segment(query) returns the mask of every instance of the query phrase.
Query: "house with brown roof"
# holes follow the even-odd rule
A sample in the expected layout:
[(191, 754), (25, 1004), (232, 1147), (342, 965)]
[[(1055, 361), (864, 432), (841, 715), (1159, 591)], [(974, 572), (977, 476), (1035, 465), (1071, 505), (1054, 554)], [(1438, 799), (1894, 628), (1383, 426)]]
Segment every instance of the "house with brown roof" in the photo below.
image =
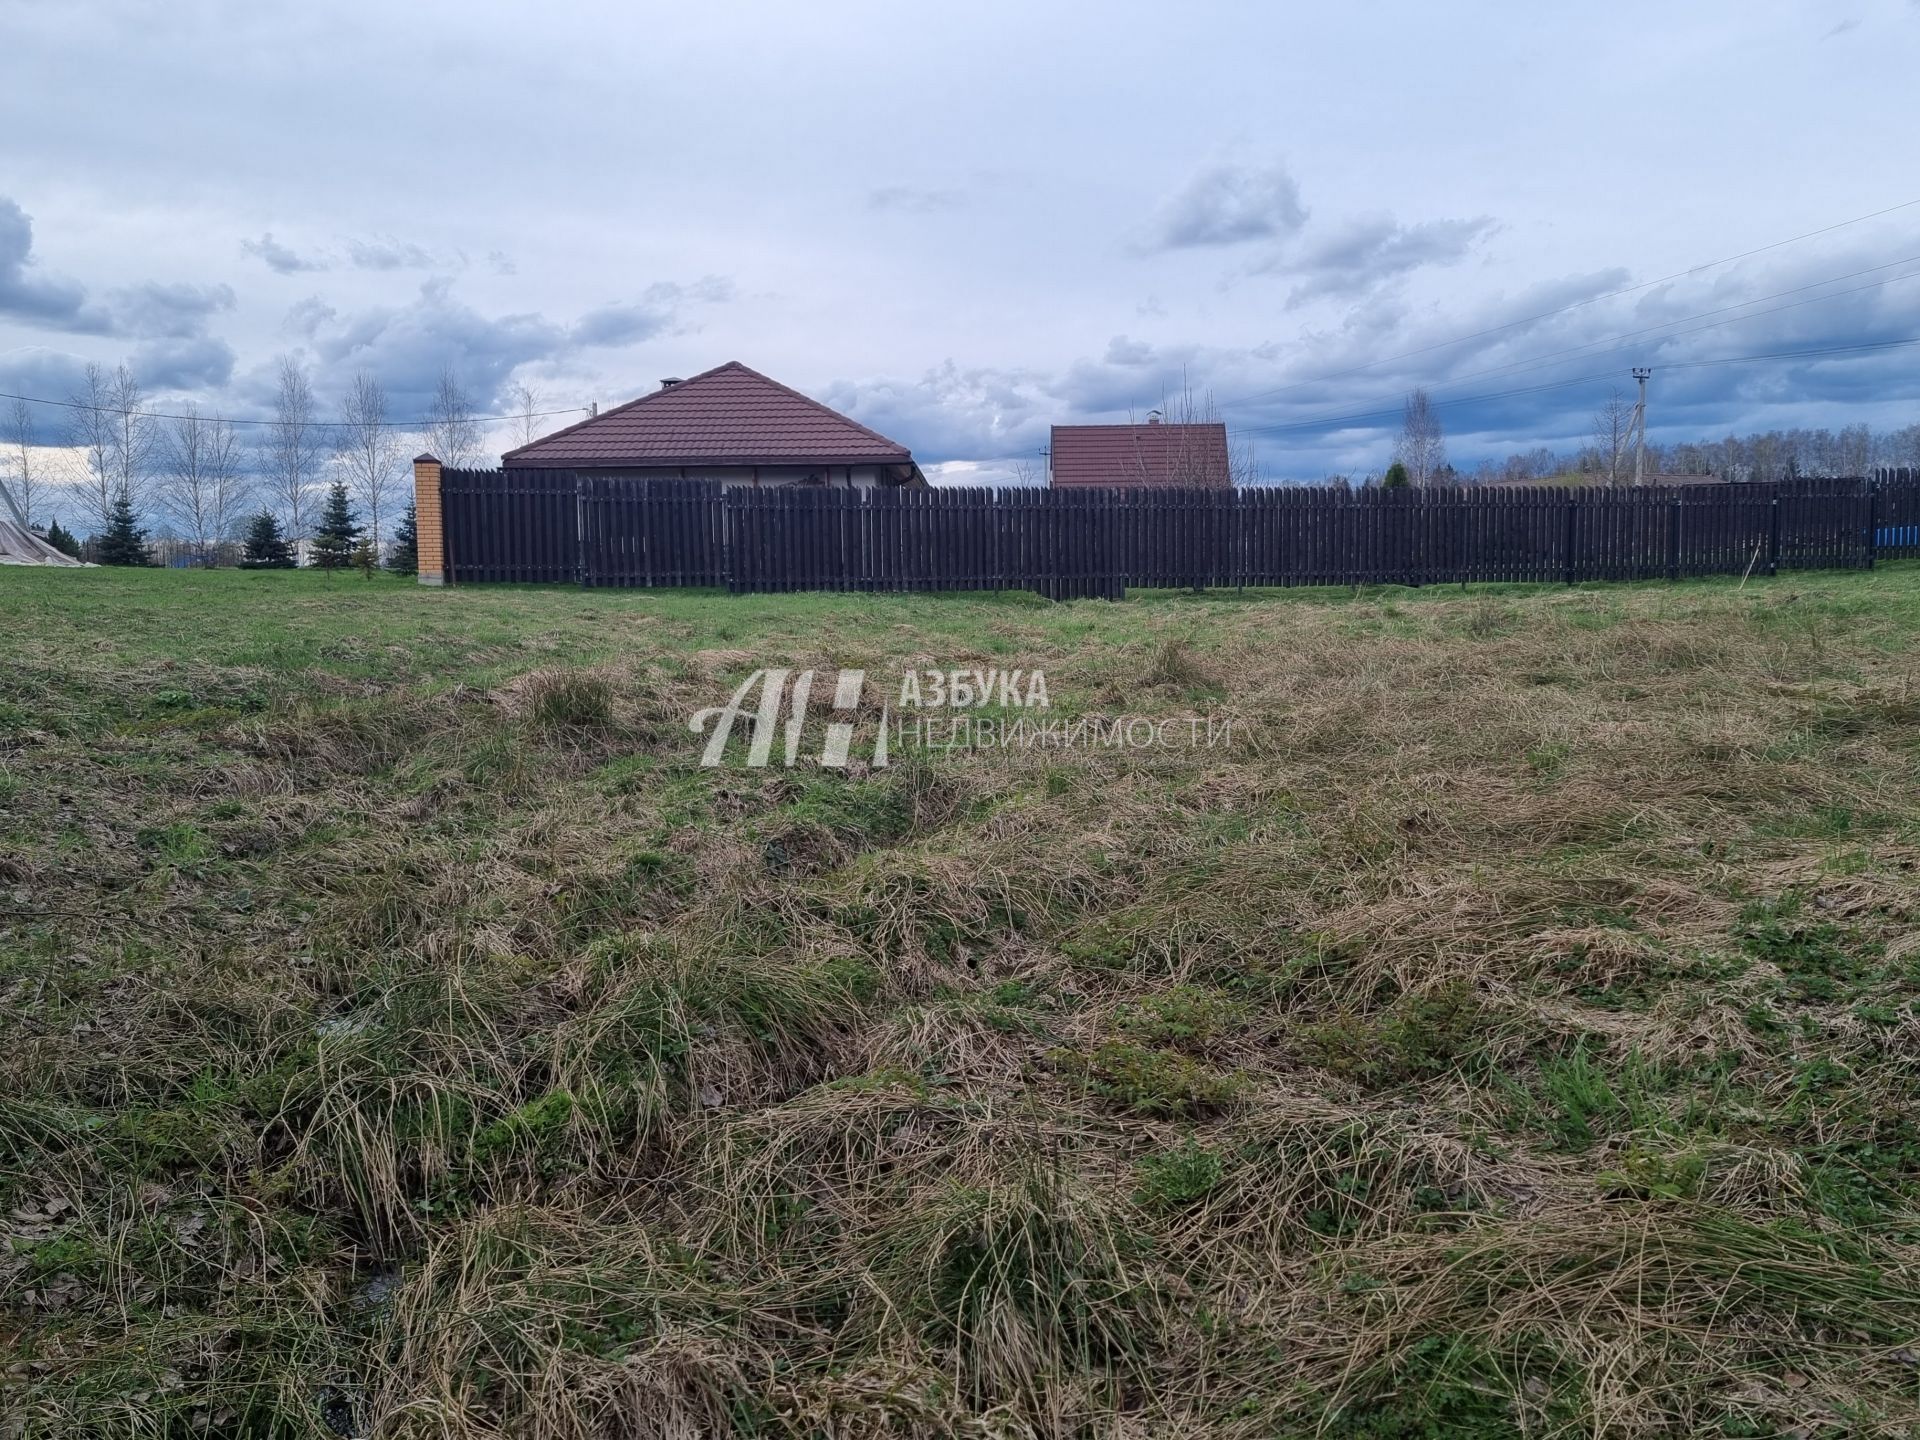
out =
[(1053, 425), (1050, 446), (1050, 483), (1056, 487), (1131, 486), (1228, 488), (1232, 484), (1226, 428), (1223, 422), (1166, 423), (1154, 415), (1145, 424)]
[(722, 485), (872, 487), (926, 484), (908, 449), (828, 407), (734, 360), (689, 378), (664, 380), (656, 391), (503, 454), (502, 468), (568, 469), (604, 477), (642, 479), (700, 479)]

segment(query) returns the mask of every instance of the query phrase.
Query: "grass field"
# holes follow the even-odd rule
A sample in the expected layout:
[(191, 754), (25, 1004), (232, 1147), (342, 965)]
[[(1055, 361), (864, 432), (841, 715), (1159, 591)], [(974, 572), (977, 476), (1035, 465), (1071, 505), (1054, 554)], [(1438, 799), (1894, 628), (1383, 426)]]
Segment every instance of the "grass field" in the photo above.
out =
[[(1920, 567), (1639, 587), (1167, 595), (1053, 606), (1025, 596), (734, 596), (420, 587), (304, 574), (0, 572), (0, 1436), (575, 1437), (1897, 1435), (1920, 1427), (1920, 658)], [(1243, 725), (1229, 749), (897, 754), (888, 769), (702, 769), (687, 719), (762, 665), (1043, 669), (1056, 714), (1228, 715)]]

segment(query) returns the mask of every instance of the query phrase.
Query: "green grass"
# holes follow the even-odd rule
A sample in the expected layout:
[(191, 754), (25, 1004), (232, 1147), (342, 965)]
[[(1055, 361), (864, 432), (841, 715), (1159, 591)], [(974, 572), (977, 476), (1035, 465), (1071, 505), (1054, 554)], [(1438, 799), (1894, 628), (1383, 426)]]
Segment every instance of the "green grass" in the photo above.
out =
[[(1676, 585), (1178, 593), (1052, 606), (1029, 595), (785, 595), (422, 587), (344, 573), (0, 572), (0, 1434), (251, 1437), (673, 1434), (1001, 1436), (1897, 1435), (1920, 1427), (1908, 1340), (1920, 1323), (1920, 662), (1920, 566)], [(1237, 738), (1217, 751), (896, 752), (889, 768), (820, 769), (818, 712), (796, 769), (701, 768), (688, 718), (767, 666), (864, 669), (889, 700), (904, 669), (1041, 668), (1057, 715), (1233, 716)]]

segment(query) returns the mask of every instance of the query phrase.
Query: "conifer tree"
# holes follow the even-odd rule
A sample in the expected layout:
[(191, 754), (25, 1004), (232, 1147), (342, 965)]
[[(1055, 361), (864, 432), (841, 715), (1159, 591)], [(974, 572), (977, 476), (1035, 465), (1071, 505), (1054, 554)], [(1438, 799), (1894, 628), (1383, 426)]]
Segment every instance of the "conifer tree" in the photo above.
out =
[(350, 565), (362, 530), (352, 510), (345, 483), (335, 482), (330, 488), (327, 502), (313, 537), (310, 565), (330, 571)]
[(146, 542), (146, 531), (138, 525), (129, 497), (122, 493), (113, 503), (108, 515), (108, 524), (99, 538), (97, 549), (99, 564), (115, 566), (147, 566), (153, 562)]
[(406, 507), (403, 518), (396, 529), (392, 547), (387, 560), (388, 568), (397, 573), (413, 574), (417, 572), (417, 527), (415, 505), (410, 502)]
[(278, 521), (271, 511), (263, 510), (250, 521), (245, 539), (241, 568), (258, 569), (293, 568), (295, 563), (294, 553), (284, 538)]
[(48, 527), (43, 536), (47, 542), (66, 555), (77, 559), (81, 557), (81, 548), (79, 540), (55, 519)]

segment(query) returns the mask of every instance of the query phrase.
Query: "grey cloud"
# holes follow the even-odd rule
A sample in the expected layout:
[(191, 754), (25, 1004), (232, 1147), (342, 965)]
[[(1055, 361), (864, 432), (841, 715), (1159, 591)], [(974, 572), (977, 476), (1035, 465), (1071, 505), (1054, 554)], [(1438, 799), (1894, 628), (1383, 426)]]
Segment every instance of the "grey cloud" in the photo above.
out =
[(1158, 346), (1117, 335), (1098, 359), (1084, 359), (1071, 364), (1050, 387), (1050, 393), (1069, 413), (1056, 419), (1141, 416), (1184, 387), (1190, 386), (1198, 393), (1209, 387), (1217, 371), (1223, 368), (1224, 356), (1196, 345)]
[(408, 268), (428, 269), (439, 267), (449, 262), (443, 261), (422, 246), (390, 237), (372, 237), (364, 239), (349, 239), (346, 243), (348, 259), (355, 268), (380, 271)]
[(1148, 248), (1161, 249), (1228, 246), (1255, 240), (1284, 238), (1298, 232), (1309, 217), (1295, 181), (1282, 165), (1256, 169), (1223, 164), (1200, 173), (1162, 207), (1154, 225)]
[(231, 379), (235, 361), (235, 353), (224, 341), (207, 336), (155, 340), (136, 348), (129, 360), (130, 367), (142, 384), (153, 390), (193, 391), (224, 388)]
[[(387, 271), (406, 269), (464, 269), (464, 256), (441, 256), (423, 246), (389, 236), (349, 237), (342, 242), (343, 252), (304, 254), (282, 243), (269, 232), (255, 239), (241, 241), (242, 248), (280, 274), (327, 271), (342, 263), (360, 270)], [(505, 257), (496, 250), (488, 258), (498, 271)], [(507, 268), (500, 273), (511, 273), (511, 261), (505, 261)]]
[(318, 259), (304, 256), (275, 240), (270, 231), (255, 239), (241, 241), (242, 250), (260, 259), (271, 269), (280, 274), (290, 274), (302, 272), (322, 271), (328, 268), (326, 263)]
[(906, 185), (889, 185), (870, 190), (866, 198), (867, 208), (873, 211), (918, 214), (931, 213), (955, 208), (962, 203), (962, 196), (958, 191), (922, 188)]
[(572, 327), (569, 338), (578, 346), (613, 347), (636, 343), (661, 334), (683, 332), (682, 313), (692, 303), (724, 303), (734, 298), (733, 284), (723, 277), (710, 276), (686, 286), (671, 282), (658, 282), (648, 287), (637, 301), (610, 303), (585, 313)]
[(139, 338), (184, 338), (201, 334), (210, 316), (233, 307), (235, 296), (228, 285), (201, 286), (147, 282), (110, 291), (104, 302), (90, 302), (86, 288), (76, 282), (43, 278), (33, 273), (32, 221), (13, 200), (0, 198), (0, 315), (32, 325), (77, 334)]
[(361, 368), (383, 377), (398, 411), (422, 413), (445, 364), (452, 363), (460, 379), (480, 403), (491, 404), (515, 366), (560, 354), (570, 343), (565, 329), (542, 315), (529, 313), (490, 317), (450, 297), (444, 280), (424, 284), (417, 299), (404, 307), (372, 309), (344, 319), (315, 317), (311, 347), (324, 368), (321, 387), (324, 391)]
[(993, 457), (1031, 457), (1037, 462), (1054, 409), (1041, 378), (1029, 372), (988, 368), (962, 369), (950, 360), (913, 380), (840, 381), (821, 390), (817, 398), (909, 447), (922, 462)]
[(55, 329), (101, 334), (106, 318), (86, 310), (86, 290), (76, 282), (41, 277), (32, 273), (32, 223), (15, 201), (0, 196), (0, 315)]
[[(42, 347), (26, 347), (0, 353), (0, 388), (12, 393), (51, 398), (68, 396), (81, 389), (84, 378), (85, 361), (79, 356)], [(49, 441), (65, 430), (71, 412), (51, 405), (34, 409), (34, 422), (40, 437)]]
[(1422, 267), (1456, 263), (1498, 226), (1490, 217), (1441, 220), (1403, 225), (1386, 215), (1353, 220), (1297, 252), (1257, 265), (1253, 273), (1279, 273), (1304, 277), (1289, 295), (1288, 306), (1299, 306), (1319, 299), (1361, 296)]
[(338, 311), (316, 295), (310, 296), (290, 307), (282, 323), (282, 328), (290, 332), (312, 337), (322, 326), (335, 322), (338, 318)]
[(667, 330), (672, 323), (673, 313), (670, 307), (631, 303), (604, 305), (586, 313), (572, 326), (571, 339), (578, 345), (606, 347), (626, 345), (650, 338)]
[(150, 282), (109, 292), (109, 305), (116, 333), (143, 338), (182, 338), (201, 334), (210, 316), (234, 307), (235, 294), (227, 285), (199, 286)]
[[(1543, 445), (1581, 444), (1594, 408), (1634, 362), (1654, 365), (1654, 429), (1666, 440), (1699, 438), (1725, 429), (1730, 413), (1885, 404), (1913, 360), (1909, 350), (1662, 372), (1680, 361), (1920, 334), (1920, 285), (1864, 292), (1694, 334), (1656, 334), (1622, 347), (1606, 337), (1714, 308), (1724, 285), (1743, 295), (1772, 293), (1861, 262), (1827, 254), (1730, 277), (1700, 277), (1611, 302), (1600, 299), (1634, 280), (1619, 269), (1567, 276), (1442, 313), (1381, 297), (1348, 310), (1345, 323), (1280, 345), (1222, 348), (1112, 337), (1099, 352), (1050, 372), (941, 366), (914, 380), (845, 381), (820, 391), (820, 398), (912, 447), (924, 465), (955, 461), (950, 479), (986, 482), (1017, 461), (1036, 457), (1051, 424), (1138, 416), (1184, 386), (1215, 397), (1231, 431), (1259, 445), (1261, 470), (1269, 478), (1315, 479), (1333, 472), (1375, 473), (1386, 463), (1404, 394), (1413, 384), (1432, 386), (1460, 464)], [(1566, 388), (1512, 394), (1512, 387), (1575, 378)], [(1540, 357), (1608, 341), (1564, 359)]]

